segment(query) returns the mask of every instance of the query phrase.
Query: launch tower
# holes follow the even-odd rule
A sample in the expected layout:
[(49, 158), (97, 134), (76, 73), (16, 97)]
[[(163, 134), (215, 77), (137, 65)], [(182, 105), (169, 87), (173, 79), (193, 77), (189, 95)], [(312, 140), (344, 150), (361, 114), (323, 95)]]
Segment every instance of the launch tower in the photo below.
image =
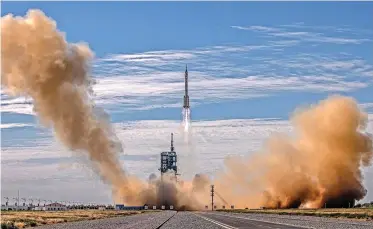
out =
[(177, 173), (177, 155), (175, 151), (174, 152), (173, 137), (173, 133), (171, 133), (171, 144), (170, 151), (166, 151), (161, 153), (161, 167), (159, 170), (161, 171), (161, 175), (162, 175), (170, 170), (174, 171), (175, 177), (176, 180), (176, 176), (180, 174)]

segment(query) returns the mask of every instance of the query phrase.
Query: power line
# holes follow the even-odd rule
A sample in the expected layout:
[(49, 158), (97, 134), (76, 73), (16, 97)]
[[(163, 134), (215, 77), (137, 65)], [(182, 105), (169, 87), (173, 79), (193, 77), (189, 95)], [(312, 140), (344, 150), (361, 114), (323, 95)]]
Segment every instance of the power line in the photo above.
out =
[(227, 205), (228, 205), (228, 202), (216, 191), (215, 190), (216, 195)]

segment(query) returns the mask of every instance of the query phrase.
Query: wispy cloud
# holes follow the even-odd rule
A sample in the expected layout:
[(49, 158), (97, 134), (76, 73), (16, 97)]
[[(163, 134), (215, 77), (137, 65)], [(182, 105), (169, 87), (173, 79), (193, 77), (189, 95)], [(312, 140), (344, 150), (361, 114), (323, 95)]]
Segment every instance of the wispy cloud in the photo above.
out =
[[(227, 78), (214, 77), (205, 73), (190, 71), (190, 95), (193, 100), (193, 105), (209, 102), (223, 101), (229, 99), (242, 99), (255, 98), (269, 95), (281, 91), (289, 90), (294, 91), (347, 91), (365, 87), (366, 83), (355, 81), (344, 81), (332, 75), (324, 76), (311, 75), (298, 77), (283, 75), (270, 76), (266, 75), (255, 75), (243, 77)], [(117, 103), (119, 102), (132, 104), (134, 109), (138, 110), (151, 109), (162, 107), (181, 107), (181, 99), (184, 92), (182, 71), (179, 73), (173, 72), (167, 73), (157, 73), (153, 75), (141, 75), (121, 77), (121, 76), (106, 77), (103, 79), (98, 79), (98, 84), (95, 85), (96, 99), (103, 104)]]
[[(364, 110), (368, 112), (373, 113), (373, 102), (371, 103), (364, 103), (358, 105)], [(373, 121), (373, 117), (372, 115), (372, 119)]]
[(0, 125), (0, 129), (15, 128), (20, 127), (24, 127), (33, 126), (33, 125), (22, 123), (5, 123), (7, 124), (1, 123)]
[(310, 70), (322, 76), (324, 75), (335, 74), (335, 76), (329, 78), (334, 79), (342, 80), (346, 76), (345, 72), (347, 71), (351, 74), (356, 78), (363, 79), (365, 75), (362, 73), (368, 74), (373, 70), (373, 66), (364, 59), (341, 53), (338, 53), (338, 55), (322, 54), (306, 53), (297, 54), (290, 56), (284, 56), (280, 59), (267, 59), (263, 60), (263, 62), (284, 67), (285, 68), (289, 68), (300, 71), (305, 70)]
[[(104, 77), (99, 77), (95, 89), (98, 100), (105, 104), (122, 101), (136, 110), (142, 110), (166, 107), (174, 107), (181, 106), (183, 91), (183, 72), (185, 63), (189, 64), (190, 93), (193, 105), (221, 101), (229, 99), (246, 99), (273, 95), (282, 91), (295, 91), (346, 92), (366, 87), (372, 82), (361, 77), (373, 70), (372, 66), (362, 59), (349, 55), (325, 55), (318, 53), (290, 55), (285, 56), (282, 52), (278, 53), (270, 52), (279, 47), (291, 47), (298, 44), (298, 40), (278, 41), (271, 40), (264, 44), (258, 45), (226, 46), (217, 46), (201, 48), (190, 50), (168, 50), (156, 52), (147, 52), (134, 55), (130, 54), (110, 55), (110, 58), (103, 58), (97, 61), (101, 69), (106, 69), (115, 59), (116, 67), (109, 72), (101, 72)], [(136, 61), (136, 65), (128, 59), (142, 56), (151, 57), (153, 63)], [(161, 57), (161, 53), (167, 57), (171, 54), (183, 58), (167, 61)], [(132, 70), (136, 66), (137, 74)], [(267, 30), (260, 27), (255, 29)]]
[(169, 51), (159, 51), (149, 52), (137, 54), (122, 54), (110, 55), (103, 59), (101, 60), (107, 61), (111, 61), (115, 62), (116, 61), (137, 62), (141, 62), (151, 64), (151, 63), (158, 64), (162, 62), (179, 60), (183, 60), (190, 59), (194, 57), (195, 57), (193, 53), (183, 52), (178, 51), (174, 52), (171, 50)]
[(352, 27), (344, 25), (337, 26), (323, 25), (317, 25), (319, 26), (313, 25), (307, 25), (304, 23), (293, 23), (295, 24), (281, 25), (278, 27), (292, 28), (305, 30), (316, 31), (323, 31), (348, 34), (363, 34), (368, 35), (373, 34), (373, 31), (371, 30), (364, 29)]
[(1, 107), (0, 108), (1, 112), (6, 112), (24, 114), (34, 114), (33, 109), (32, 103), (32, 99), (30, 98), (22, 97), (12, 97), (2, 93), (5, 93), (3, 92), (4, 88), (1, 88), (1, 99), (0, 103)]
[[(348, 28), (340, 28), (329, 26), (306, 26), (302, 24), (297, 24), (293, 25), (282, 25), (274, 27), (264, 26), (231, 26), (231, 28), (261, 33), (266, 36), (281, 38), (297, 39), (304, 42), (324, 43), (345, 44), (360, 44), (364, 42), (370, 42), (373, 40), (370, 38), (355, 38), (347, 37), (348, 33), (350, 33), (355, 30)], [(331, 32), (347, 33), (345, 34), (331, 34)], [(365, 33), (368, 31), (362, 31)]]
[(6, 106), (1, 106), (1, 112), (5, 112), (23, 114), (33, 115), (34, 113), (33, 109), (33, 105), (32, 104), (28, 104), (24, 103), (26, 104), (10, 104)]
[[(249, 99), (266, 96), (272, 96), (282, 92), (296, 91), (311, 92), (348, 92), (371, 86), (373, 82), (373, 65), (370, 61), (358, 56), (341, 52), (328, 52), (321, 48), (314, 48), (303, 41), (326, 42), (340, 44), (361, 42), (364, 38), (353, 38), (338, 36), (332, 36), (325, 32), (337, 30), (344, 35), (343, 31), (336, 28), (325, 28), (309, 27), (299, 23), (292, 26), (231, 26), (235, 29), (252, 31), (264, 35), (266, 39), (260, 39), (258, 43), (236, 44), (226, 44), (183, 50), (179, 49), (152, 51), (137, 53), (115, 53), (104, 56), (95, 60), (93, 64), (93, 74), (97, 82), (94, 86), (94, 91), (96, 102), (112, 112), (117, 110), (136, 111), (181, 106), (184, 86), (183, 77), (185, 65), (189, 64), (190, 93), (192, 106), (238, 99)], [(15, 98), (6, 96), (2, 91), (1, 112), (10, 112), (24, 114), (34, 114), (30, 98)]]
[(261, 26), (231, 26), (231, 28), (242, 30), (258, 31), (261, 32), (276, 32), (281, 31), (281, 29), (273, 27)]
[[(222, 46), (205, 47), (188, 50), (169, 50), (131, 54), (111, 54), (95, 61), (93, 70), (97, 82), (93, 87), (96, 102), (113, 112), (117, 109), (124, 110), (148, 110), (169, 107), (181, 107), (184, 87), (184, 72), (185, 64), (189, 64), (190, 93), (192, 106), (196, 106), (204, 103), (212, 103), (238, 99), (250, 99), (259, 97), (275, 95), (284, 91), (325, 92), (348, 92), (369, 86), (373, 81), (366, 78), (373, 71), (373, 67), (363, 59), (352, 55), (342, 54), (337, 55), (314, 53), (303, 53), (292, 55), (286, 55), (282, 52), (270, 52), (279, 47), (289, 48), (298, 43), (298, 41), (290, 40), (288, 41), (270, 41), (262, 45)], [(11, 112), (25, 114), (34, 114), (30, 98), (15, 98), (2, 95), (1, 112)]]

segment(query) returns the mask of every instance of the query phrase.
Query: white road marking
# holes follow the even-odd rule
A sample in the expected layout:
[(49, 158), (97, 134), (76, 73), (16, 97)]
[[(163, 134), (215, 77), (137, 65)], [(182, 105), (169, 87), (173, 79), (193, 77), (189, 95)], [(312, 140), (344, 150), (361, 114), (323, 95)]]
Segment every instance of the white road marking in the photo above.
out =
[(258, 226), (268, 228), (272, 228), (272, 227), (264, 225), (258, 224), (256, 225)]
[[(303, 228), (312, 229), (316, 229), (313, 227), (309, 227), (294, 225), (282, 223), (266, 221), (264, 220), (251, 219), (249, 218), (236, 216), (232, 216), (225, 214), (217, 214), (218, 215), (230, 217), (235, 218), (245, 219), (248, 220), (260, 222), (264, 222), (274, 224), (289, 226)], [(207, 213), (210, 214), (215, 214), (217, 213)]]
[(208, 218), (198, 214), (192, 213), (195, 214), (197, 216), (202, 218), (217, 225), (227, 229), (237, 229), (239, 228), (235, 227), (219, 222)]

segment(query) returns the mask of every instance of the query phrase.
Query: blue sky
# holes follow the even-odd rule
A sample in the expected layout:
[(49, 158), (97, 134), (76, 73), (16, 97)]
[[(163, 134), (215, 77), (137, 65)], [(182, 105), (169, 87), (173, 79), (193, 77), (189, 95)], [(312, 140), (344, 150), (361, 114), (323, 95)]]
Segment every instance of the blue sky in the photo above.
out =
[[(335, 83), (320, 79), (319, 85), (331, 88), (285, 89), (278, 93), (274, 92), (273, 96), (236, 96), (228, 101), (217, 98), (204, 99), (193, 105), (193, 117), (197, 119), (215, 119), (263, 117), (278, 117), (287, 118), (290, 112), (300, 103), (316, 101), (330, 93), (351, 94), (363, 103), (370, 101), (369, 91), (373, 88), (365, 81), (371, 81), (373, 75), (371, 50), (373, 50), (372, 33), (373, 24), (370, 15), (373, 3), (324, 2), (272, 3), (238, 2), (234, 3), (222, 2), (215, 3), (207, 2), (165, 2), (157, 3), (113, 2), (109, 3), (69, 2), (5, 2), (2, 7), (2, 15), (9, 13), (23, 15), (31, 8), (38, 8), (57, 21), (59, 30), (66, 32), (67, 40), (71, 42), (87, 41), (95, 52), (99, 63), (93, 70), (102, 77), (109, 76), (108, 69), (119, 64), (123, 67), (112, 75), (140, 74), (144, 72), (151, 74), (173, 72), (172, 79), (164, 79), (181, 82), (185, 64), (189, 64), (191, 81), (195, 78), (193, 72), (218, 78), (240, 78), (262, 74), (263, 78), (275, 75), (284, 78), (290, 75), (316, 77), (326, 76), (329, 81), (342, 72), (346, 78), (342, 81), (350, 85), (339, 85), (339, 89), (333, 89)], [(138, 119), (179, 119), (179, 107), (170, 108), (167, 106), (161, 110), (129, 112), (120, 108), (121, 116), (124, 120)], [(163, 51), (152, 56), (150, 60), (129, 60), (130, 56), (118, 61), (102, 61), (113, 55), (125, 54), (142, 55), (152, 51)], [(197, 54), (198, 49), (210, 51), (216, 46), (222, 46), (214, 54)], [(181, 88), (174, 88), (176, 94), (182, 96)], [(262, 90), (260, 94), (272, 94), (272, 90)], [(163, 56), (164, 63), (153, 63)], [(172, 98), (172, 103), (181, 102), (180, 98)], [(164, 105), (164, 101), (159, 99), (158, 106)], [(365, 85), (351, 85), (362, 81)], [(329, 67), (325, 65), (328, 61), (332, 62)], [(234, 47), (236, 51), (226, 51)], [(363, 71), (364, 76), (355, 69)], [(269, 109), (272, 105), (277, 109)], [(306, 85), (310, 80), (304, 80)], [(260, 106), (264, 103), (270, 106)], [(122, 118), (113, 118), (118, 121)]]
[[(348, 26), (353, 28), (371, 30), (372, 26), (370, 15), (372, 3), (368, 2), (359, 3), (337, 2), (298, 2), (277, 3), (237, 2), (233, 3), (225, 2), (163, 2), (159, 3), (151, 2), (123, 2), (99, 3), (81, 2), (77, 3), (71, 2), (40, 2), (36, 3), (12, 2), (5, 2), (2, 7), (2, 15), (9, 13), (24, 15), (29, 8), (38, 8), (46, 12), (57, 21), (60, 29), (66, 32), (69, 41), (76, 41), (83, 40), (88, 42), (99, 56), (109, 53), (125, 52), (127, 53), (169, 49), (191, 49), (199, 47), (230, 43), (253, 43), (260, 42), (259, 38), (247, 33), (231, 30), (230, 25), (259, 25), (274, 26), (292, 24), (301, 22), (311, 26), (326, 25), (338, 27)], [(369, 53), (365, 49), (365, 57), (369, 58)]]
[[(373, 22), (371, 18), (373, 2), (275, 2), (234, 2), (146, 2), (2, 2), (2, 16), (12, 13), (23, 17), (28, 9), (37, 8), (57, 22), (57, 27), (64, 32), (69, 42), (87, 41), (96, 54), (92, 71), (98, 83), (94, 86), (96, 102), (108, 111), (129, 154), (153, 155), (168, 146), (168, 133), (174, 129), (181, 118), (181, 111), (183, 91), (183, 76), (186, 64), (188, 64), (190, 83), (190, 100), (196, 135), (201, 144), (194, 150), (202, 151), (210, 147), (216, 152), (214, 165), (218, 168), (231, 144), (237, 145), (236, 154), (244, 154), (256, 150), (269, 133), (280, 130), (289, 131), (288, 127), (277, 129), (273, 125), (281, 126), (297, 106), (314, 103), (332, 94), (352, 95), (367, 112), (373, 114)], [(16, 171), (14, 160), (33, 171), (35, 160), (31, 163), (26, 152), (34, 152), (40, 160), (39, 170), (44, 174), (53, 174), (49, 166), (58, 165), (58, 160), (52, 163), (50, 157), (62, 158), (68, 155), (63, 148), (52, 140), (52, 133), (38, 126), (28, 98), (11, 98), (2, 93), (2, 129), (2, 147), (6, 150), (2, 154), (2, 166)], [(148, 170), (134, 172), (144, 176), (155, 169), (156, 161), (150, 161)], [(245, 129), (241, 122), (264, 128), (258, 132)], [(139, 161), (127, 162), (126, 166), (134, 169)], [(19, 180), (7, 178), (1, 182), (18, 182), (23, 179), (21, 174)], [(214, 138), (233, 140), (225, 144)], [(128, 128), (136, 133), (127, 133)], [(58, 151), (65, 151), (60, 154), (53, 154)], [(217, 129), (206, 128), (211, 125)], [(265, 118), (277, 118), (270, 121)], [(13, 190), (1, 190), (7, 193)], [(51, 178), (45, 177), (43, 182)], [(91, 197), (98, 199), (105, 197)]]

